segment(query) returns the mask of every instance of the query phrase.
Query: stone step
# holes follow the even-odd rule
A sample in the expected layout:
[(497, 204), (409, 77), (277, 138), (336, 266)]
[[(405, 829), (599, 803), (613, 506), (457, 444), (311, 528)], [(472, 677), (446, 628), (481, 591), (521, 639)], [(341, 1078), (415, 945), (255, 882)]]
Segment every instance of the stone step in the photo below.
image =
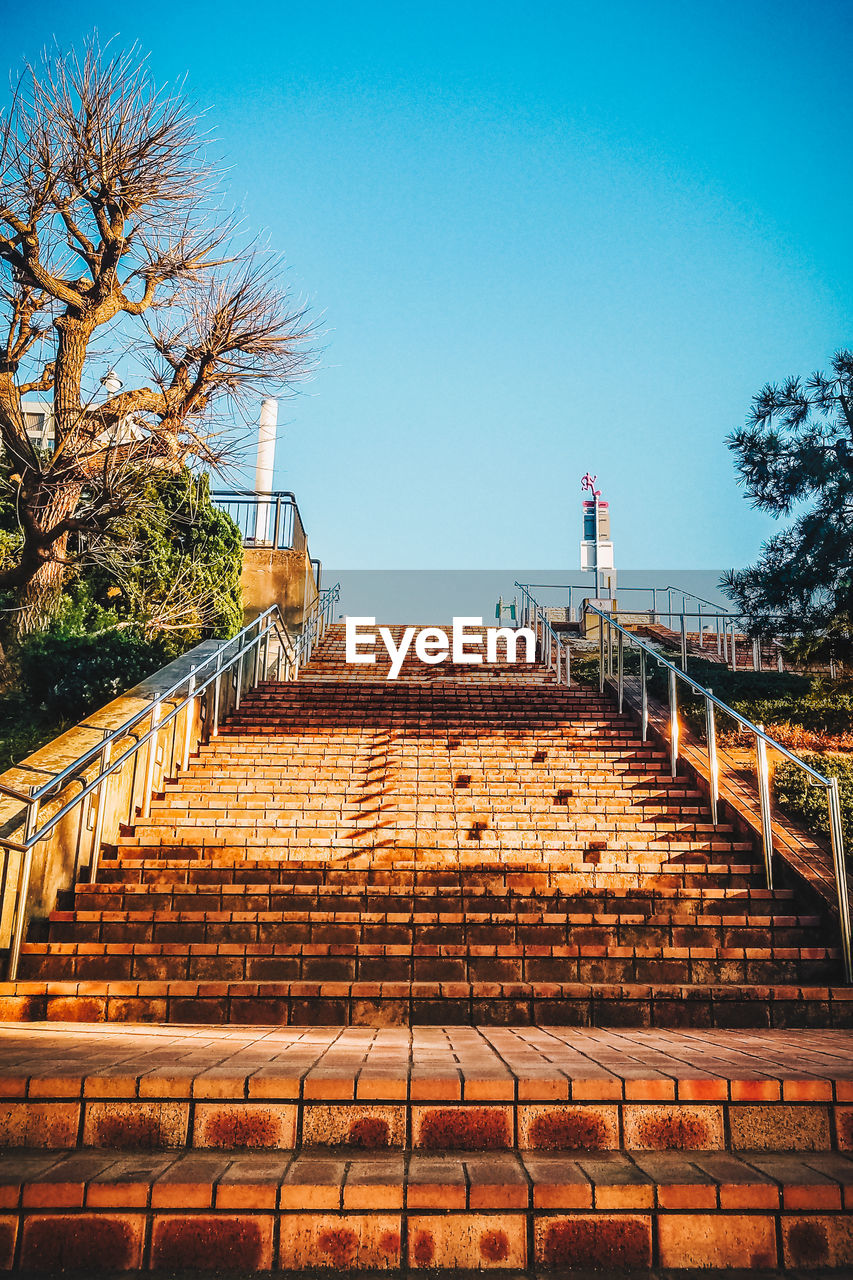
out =
[(788, 985), (744, 984), (519, 982), (269, 981), (74, 981), (24, 980), (0, 985), (0, 1020), (119, 1021), (220, 1024), (231, 1023), (288, 1026), (342, 1026), (479, 1025), (725, 1028), (853, 1027), (853, 987), (799, 983)]
[[(821, 948), (756, 948), (616, 946), (538, 946), (441, 944), (389, 945), (339, 941), (306, 943), (191, 942), (57, 942), (24, 944), (19, 972), (22, 979), (73, 980), (164, 980), (394, 982), (657, 982), (703, 984), (719, 982), (756, 984), (841, 981), (840, 950)], [(180, 934), (183, 940), (194, 931), (185, 928)], [(167, 935), (169, 930), (156, 928), (153, 932)]]
[(348, 894), (332, 886), (203, 885), (98, 884), (80, 887), (73, 893), (74, 909), (51, 912), (50, 922), (65, 925), (71, 920), (136, 917), (143, 913), (286, 913), (288, 920), (314, 925), (362, 922), (367, 930), (389, 924), (408, 932), (387, 940), (417, 940), (415, 931), (438, 924), (479, 928), (493, 921), (518, 926), (513, 934), (505, 937), (529, 943), (592, 942), (634, 942), (653, 936), (661, 945), (711, 945), (722, 930), (721, 945), (755, 945), (755, 934), (781, 937), (774, 945), (798, 945), (795, 939), (820, 935), (823, 927), (820, 916), (737, 912), (735, 903), (706, 904), (691, 912), (676, 900), (656, 902), (645, 899), (583, 898), (473, 894), (461, 891), (425, 889), (418, 893), (364, 889)]
[(754, 910), (772, 910), (775, 903), (792, 903), (797, 896), (791, 888), (766, 889), (751, 883), (741, 887), (716, 883), (705, 873), (696, 887), (677, 884), (671, 877), (658, 877), (659, 883), (625, 886), (610, 881), (594, 886), (595, 868), (579, 874), (550, 867), (540, 859), (535, 863), (516, 861), (497, 865), (469, 859), (465, 865), (428, 866), (415, 863), (409, 866), (357, 863), (351, 858), (340, 862), (328, 860), (322, 863), (266, 858), (247, 860), (242, 849), (229, 861), (218, 849), (216, 862), (209, 858), (140, 857), (127, 860), (104, 856), (99, 865), (99, 882), (106, 884), (138, 883), (271, 886), (286, 886), (296, 892), (331, 890), (407, 892), (435, 889), (480, 893), (502, 893), (602, 900), (672, 901), (720, 903), (727, 902)]
[(6, 1025), (0, 1037), (0, 1144), (5, 1150), (19, 1147), (214, 1148), (338, 1147), (409, 1150), (661, 1151), (853, 1151), (853, 1061), (849, 1031), (589, 1030), (533, 1027), (295, 1028), (35, 1024), (26, 1027)]
[[(309, 885), (313, 879), (330, 881), (339, 868), (322, 856), (309, 862), (299, 857), (288, 859), (263, 857), (261, 849), (251, 858), (245, 847), (219, 846), (205, 857), (201, 848), (189, 846), (159, 849), (155, 846), (132, 846), (110, 865), (107, 860), (99, 865), (99, 879), (104, 883), (135, 883), (286, 884), (297, 877)], [(728, 864), (657, 865), (653, 871), (602, 872), (592, 863), (577, 871), (555, 870), (552, 874), (555, 895), (611, 894), (624, 897), (666, 900), (771, 903), (792, 900), (794, 891), (756, 889), (757, 873), (753, 867), (738, 865), (734, 873)], [(392, 860), (352, 850), (346, 858), (347, 876), (357, 884), (359, 875), (379, 884), (385, 874), (395, 883), (408, 888), (417, 876), (440, 885), (442, 876), (463, 875), (470, 865), (474, 881), (477, 877), (475, 856), (451, 851), (443, 861), (433, 854), (428, 861), (413, 854), (404, 859), (396, 849)], [(505, 859), (505, 879), (511, 882), (516, 866), (518, 879), (534, 881), (522, 862)]]
[(35, 1271), (81, 1270), (90, 1275), (138, 1268), (170, 1273), (201, 1268), (232, 1272), (342, 1270), (401, 1272), (440, 1269), (454, 1274), (486, 1268), (512, 1272), (584, 1267), (649, 1268), (654, 1260), (666, 1268), (757, 1268), (784, 1265), (853, 1266), (853, 1161), (834, 1153), (762, 1155), (602, 1154), (571, 1159), (555, 1154), (461, 1152), (442, 1156), (364, 1153), (344, 1158), (291, 1152), (151, 1155), (92, 1152), (21, 1152), (0, 1165), (0, 1265)]

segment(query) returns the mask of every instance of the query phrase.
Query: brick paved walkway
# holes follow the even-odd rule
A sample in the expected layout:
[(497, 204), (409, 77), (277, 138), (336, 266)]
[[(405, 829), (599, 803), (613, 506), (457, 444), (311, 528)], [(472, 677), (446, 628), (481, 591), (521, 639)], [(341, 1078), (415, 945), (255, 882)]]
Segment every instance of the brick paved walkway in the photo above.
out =
[(853, 1101), (853, 1032), (828, 1030), (744, 1031), (740, 1032), (547, 1028), (286, 1028), (65, 1024), (0, 1024), (0, 1097), (227, 1096), (334, 1099), (525, 1100), (670, 1100)]

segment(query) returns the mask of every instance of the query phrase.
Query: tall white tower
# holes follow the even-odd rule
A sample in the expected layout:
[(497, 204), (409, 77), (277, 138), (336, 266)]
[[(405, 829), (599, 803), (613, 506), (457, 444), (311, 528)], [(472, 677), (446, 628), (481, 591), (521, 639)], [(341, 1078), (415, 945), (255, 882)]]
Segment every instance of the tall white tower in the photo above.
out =
[(602, 598), (605, 594), (612, 600), (616, 592), (616, 575), (613, 544), (610, 539), (609, 504), (601, 499), (601, 491), (595, 488), (597, 476), (586, 473), (581, 481), (582, 492), (589, 492), (592, 496), (582, 502), (583, 530), (580, 546), (580, 566), (582, 570), (595, 572), (595, 598)]
[[(255, 490), (258, 495), (272, 493), (277, 432), (278, 401), (273, 398), (266, 398), (262, 403), (260, 415), (255, 483)], [(267, 542), (269, 534), (270, 503), (259, 502), (256, 509), (255, 532), (255, 541), (259, 543)]]

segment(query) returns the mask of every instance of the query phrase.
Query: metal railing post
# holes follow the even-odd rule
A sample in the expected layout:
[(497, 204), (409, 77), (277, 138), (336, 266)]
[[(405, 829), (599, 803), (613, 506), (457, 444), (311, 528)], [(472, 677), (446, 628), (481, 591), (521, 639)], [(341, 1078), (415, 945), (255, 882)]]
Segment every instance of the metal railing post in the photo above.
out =
[(773, 889), (772, 857), (773, 853), (772, 826), (770, 803), (769, 775), (765, 743), (763, 736), (756, 732), (756, 756), (759, 794), (762, 828), (762, 838), (767, 886), (769, 890)]
[(185, 710), (185, 728), (181, 767), (182, 772), (186, 773), (189, 766), (190, 744), (195, 708), (195, 700), (194, 693), (196, 682), (195, 669), (193, 665), (188, 681), (187, 695), (188, 699)]
[(221, 651), (217, 656), (216, 673), (213, 685), (214, 692), (211, 737), (217, 737), (219, 733), (220, 705), (221, 691)]
[(712, 700), (706, 696), (705, 703), (706, 734), (709, 764), (709, 784), (712, 821), (714, 826), (718, 826), (718, 807), (719, 785), (718, 760), (716, 745), (715, 710)]
[(682, 671), (687, 672), (687, 643), (686, 620), (684, 611), (682, 609), (680, 625), (681, 661)]
[(565, 666), (566, 678), (565, 682), (567, 687), (571, 687), (571, 651), (568, 642), (565, 647)]
[(256, 635), (252, 643), (251, 650), (252, 674), (250, 688), (254, 689), (258, 686), (258, 682), (260, 659), (260, 651), (261, 631), (262, 621), (260, 616), (256, 624)]
[(640, 673), (641, 695), (641, 734), (643, 743), (647, 742), (648, 730), (648, 694), (646, 668), (646, 655), (645, 650), (640, 649)]
[(621, 715), (623, 711), (624, 677), (624, 638), (621, 629), (617, 635), (617, 661), (618, 683), (618, 710)]
[(236, 680), (234, 710), (237, 711), (240, 709), (242, 697), (243, 678), (245, 663), (245, 654), (242, 650), (236, 664), (235, 673)]
[(603, 695), (605, 684), (605, 642), (604, 627), (605, 619), (598, 613), (599, 631), (599, 692)]
[(677, 775), (677, 771), (679, 744), (679, 732), (677, 702), (676, 675), (674, 670), (670, 669), (668, 673), (669, 677), (670, 740), (670, 753), (671, 775), (674, 779)]
[(752, 643), (753, 665), (753, 671), (760, 671), (761, 667), (760, 664), (760, 657), (759, 642), (757, 638), (754, 638)]
[(842, 945), (842, 951), (845, 979), (846, 983), (853, 983), (853, 957), (851, 957), (851, 924), (844, 847), (844, 843), (838, 777), (831, 777), (827, 790), (829, 810), (831, 842), (836, 882)]
[(26, 927), (26, 911), (32, 867), (32, 846), (29, 842), (35, 833), (39, 809), (39, 800), (30, 800), (25, 825), (25, 848), (22, 853), (11, 933), (8, 969), (8, 981), (17, 980), (18, 965)]
[(99, 770), (102, 778), (97, 794), (97, 805), (96, 818), (93, 836), (92, 854), (90, 864), (90, 883), (95, 883), (99, 866), (100, 846), (102, 841), (109, 777), (103, 776), (110, 764), (112, 751), (112, 742), (107, 742), (102, 749), (99, 762)]
[(730, 640), (731, 642), (731, 669), (736, 672), (737, 669), (737, 655), (734, 629), (734, 625), (732, 623)]
[(158, 736), (157, 727), (161, 714), (161, 704), (159, 700), (153, 706), (151, 716), (151, 736), (149, 740), (149, 746), (141, 808), (141, 817), (146, 818), (150, 817), (151, 799), (153, 790)]

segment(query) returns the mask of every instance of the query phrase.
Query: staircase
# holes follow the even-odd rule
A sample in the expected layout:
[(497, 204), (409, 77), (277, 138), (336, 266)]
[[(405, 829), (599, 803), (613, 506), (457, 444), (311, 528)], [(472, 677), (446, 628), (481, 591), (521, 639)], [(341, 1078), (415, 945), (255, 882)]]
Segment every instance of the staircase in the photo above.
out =
[(408, 657), (397, 681), (385, 681), (386, 666), (346, 666), (341, 628), (333, 626), (296, 683), (263, 683), (100, 862), (96, 883), (78, 885), (23, 946), (20, 981), (1, 988), (0, 1072), (0, 1268), (311, 1270), (614, 1268), (641, 1276), (651, 1268), (853, 1267), (853, 1007), (824, 905), (786, 887), (766, 891), (754, 843), (732, 826), (713, 826), (704, 795), (595, 690), (560, 686), (540, 666), (428, 666)]

